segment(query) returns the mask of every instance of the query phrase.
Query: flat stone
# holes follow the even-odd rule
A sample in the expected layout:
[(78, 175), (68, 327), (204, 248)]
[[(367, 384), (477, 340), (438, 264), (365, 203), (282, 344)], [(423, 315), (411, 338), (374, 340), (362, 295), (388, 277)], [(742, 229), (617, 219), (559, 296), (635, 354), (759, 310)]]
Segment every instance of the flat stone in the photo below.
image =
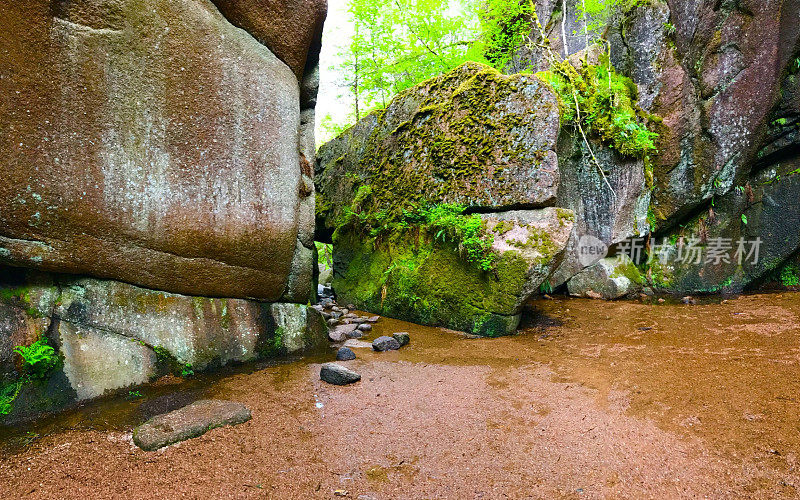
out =
[(133, 440), (135, 444), (145, 451), (153, 451), (175, 443), (198, 437), (215, 428), (231, 425), (237, 425), (248, 421), (252, 418), (251, 411), (241, 403), (219, 400), (201, 400), (174, 411), (154, 417), (135, 429), (133, 435)]
[(358, 325), (357, 329), (363, 332), (367, 332), (372, 330), (372, 325), (367, 323), (363, 323)]
[(364, 333), (360, 330), (356, 329), (346, 334), (347, 338), (353, 339), (357, 339), (363, 337)]
[(392, 337), (385, 336), (381, 336), (373, 341), (372, 346), (375, 351), (379, 351), (398, 350), (401, 346), (398, 340)]
[(346, 361), (356, 359), (356, 356), (353, 350), (347, 347), (341, 347), (337, 352), (336, 360), (341, 361)]
[(347, 368), (335, 363), (326, 363), (321, 366), (320, 375), (321, 380), (334, 385), (347, 385), (361, 380), (361, 375)]
[(406, 332), (397, 332), (392, 335), (393, 338), (399, 343), (401, 347), (407, 345), (410, 341), (410, 335)]
[(341, 342), (347, 339), (348, 334), (356, 330), (356, 325), (341, 325), (330, 331), (328, 335), (330, 340), (336, 342)]
[(372, 323), (376, 323), (379, 321), (380, 317), (381, 316), (374, 316), (367, 318), (367, 322)]
[(371, 343), (355, 339), (351, 339), (346, 341), (343, 345), (344, 347), (353, 348), (353, 349), (358, 348), (373, 348)]

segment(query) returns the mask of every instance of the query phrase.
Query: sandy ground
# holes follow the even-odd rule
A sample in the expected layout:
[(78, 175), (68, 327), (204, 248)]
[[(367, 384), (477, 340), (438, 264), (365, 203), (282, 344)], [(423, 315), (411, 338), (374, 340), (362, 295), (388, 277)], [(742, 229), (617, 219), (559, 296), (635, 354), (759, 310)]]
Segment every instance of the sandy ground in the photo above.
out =
[[(456, 333), (383, 319), (372, 336), (409, 330), (413, 342), (399, 352), (385, 353), (357, 350), (358, 360), (343, 363), (363, 374), (362, 382), (348, 387), (330, 386), (319, 381), (319, 363), (334, 356), (241, 370), (182, 384), (166, 382), (141, 390), (145, 397), (131, 402), (116, 398), (1, 435), (7, 444), (0, 454), (0, 498), (335, 498), (337, 492), (351, 498), (754, 498), (797, 497), (800, 438), (800, 294), (746, 296), (716, 304), (697, 305), (559, 300), (534, 302), (525, 329), (517, 336), (498, 339), (470, 339)], [(131, 445), (130, 430), (153, 412), (208, 396), (242, 401), (252, 409), (253, 420), (237, 427), (213, 430), (200, 438), (148, 454)]]

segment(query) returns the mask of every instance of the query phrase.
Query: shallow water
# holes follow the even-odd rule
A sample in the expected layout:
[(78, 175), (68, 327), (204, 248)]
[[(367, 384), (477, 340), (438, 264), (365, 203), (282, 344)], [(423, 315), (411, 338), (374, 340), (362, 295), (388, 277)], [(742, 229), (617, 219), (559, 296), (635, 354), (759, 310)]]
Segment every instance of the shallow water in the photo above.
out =
[[(660, 497), (796, 497), (800, 479), (796, 468), (800, 441), (800, 293), (715, 298), (696, 305), (677, 303), (608, 302), (560, 298), (531, 302), (519, 335), (497, 339), (474, 339), (455, 332), (382, 318), (369, 338), (401, 331), (410, 332), (413, 343), (397, 352), (379, 353), (357, 348), (358, 359), (347, 364), (364, 375), (361, 383), (341, 389), (318, 381), (318, 363), (333, 359), (333, 351), (320, 357), (237, 368), (183, 382), (165, 381), (142, 390), (142, 400), (109, 399), (5, 433), (0, 480), (14, 492), (26, 491), (33, 476), (39, 483), (33, 496), (47, 496), (69, 485), (73, 494), (147, 496), (137, 485), (147, 483), (147, 495), (174, 494), (262, 497), (265, 489), (278, 497), (330, 497), (337, 488), (378, 498), (413, 497), (575, 497), (588, 498), (653, 496)], [(204, 396), (241, 400), (253, 410), (254, 420), (239, 427), (214, 430), (205, 436), (150, 455), (130, 445), (130, 428), (156, 413)], [(80, 468), (85, 460), (103, 462), (100, 468)]]

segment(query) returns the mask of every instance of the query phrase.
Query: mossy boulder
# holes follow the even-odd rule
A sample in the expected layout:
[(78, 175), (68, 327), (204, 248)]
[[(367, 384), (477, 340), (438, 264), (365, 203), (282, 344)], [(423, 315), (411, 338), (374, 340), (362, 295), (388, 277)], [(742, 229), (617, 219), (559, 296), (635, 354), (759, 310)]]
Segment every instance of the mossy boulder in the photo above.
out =
[(485, 209), (536, 208), (553, 204), (557, 193), (559, 177), (555, 150), (560, 126), (558, 102), (550, 87), (533, 75), (504, 76), (490, 67), (475, 63), (467, 63), (450, 72), (422, 83), (395, 97), (386, 109), (372, 113), (338, 137), (320, 148), (316, 182), (319, 195), (317, 199), (318, 232), (329, 237), (361, 188), (369, 185), (370, 193), (361, 200), (359, 210), (385, 214), (389, 219), (418, 203), (456, 203), (476, 212)]
[(644, 283), (644, 279), (639, 270), (629, 257), (624, 254), (617, 257), (607, 257), (582, 271), (568, 281), (567, 285), (570, 294), (574, 296), (589, 298), (611, 300), (620, 298), (639, 291)]
[(334, 240), (334, 275), (333, 286), (341, 303), (354, 303), (358, 308), (417, 323), (442, 326), (487, 336), (497, 336), (513, 333), (518, 325), (522, 305), (559, 263), (574, 223), (574, 214), (568, 210), (549, 208), (540, 210), (511, 211), (483, 216), (487, 233), (493, 237), (492, 250), (498, 257), (493, 269), (483, 270), (462, 256), (456, 244), (442, 240), (420, 227), (378, 238), (368, 238), (354, 230), (338, 231)]

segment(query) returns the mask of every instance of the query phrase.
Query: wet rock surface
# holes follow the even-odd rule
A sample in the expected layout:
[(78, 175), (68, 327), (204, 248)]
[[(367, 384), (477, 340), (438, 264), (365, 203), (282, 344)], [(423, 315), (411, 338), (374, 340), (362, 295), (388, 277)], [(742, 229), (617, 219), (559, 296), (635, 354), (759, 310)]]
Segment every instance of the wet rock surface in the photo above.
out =
[(338, 349), (336, 357), (337, 361), (347, 361), (351, 360), (356, 359), (356, 355), (354, 351), (348, 347), (343, 347)]
[(348, 385), (357, 382), (361, 380), (361, 375), (354, 371), (335, 363), (324, 363), (320, 370), (320, 379), (328, 383), (335, 385)]
[(215, 400), (201, 400), (169, 413), (154, 417), (135, 429), (133, 435), (133, 442), (145, 451), (154, 451), (168, 445), (198, 437), (215, 428), (241, 424), (249, 421), (252, 417), (251, 411), (243, 404), (229, 401)]
[(376, 339), (372, 342), (372, 346), (375, 351), (383, 351), (398, 350), (401, 346), (400, 341), (393, 337), (385, 336), (381, 336)]

